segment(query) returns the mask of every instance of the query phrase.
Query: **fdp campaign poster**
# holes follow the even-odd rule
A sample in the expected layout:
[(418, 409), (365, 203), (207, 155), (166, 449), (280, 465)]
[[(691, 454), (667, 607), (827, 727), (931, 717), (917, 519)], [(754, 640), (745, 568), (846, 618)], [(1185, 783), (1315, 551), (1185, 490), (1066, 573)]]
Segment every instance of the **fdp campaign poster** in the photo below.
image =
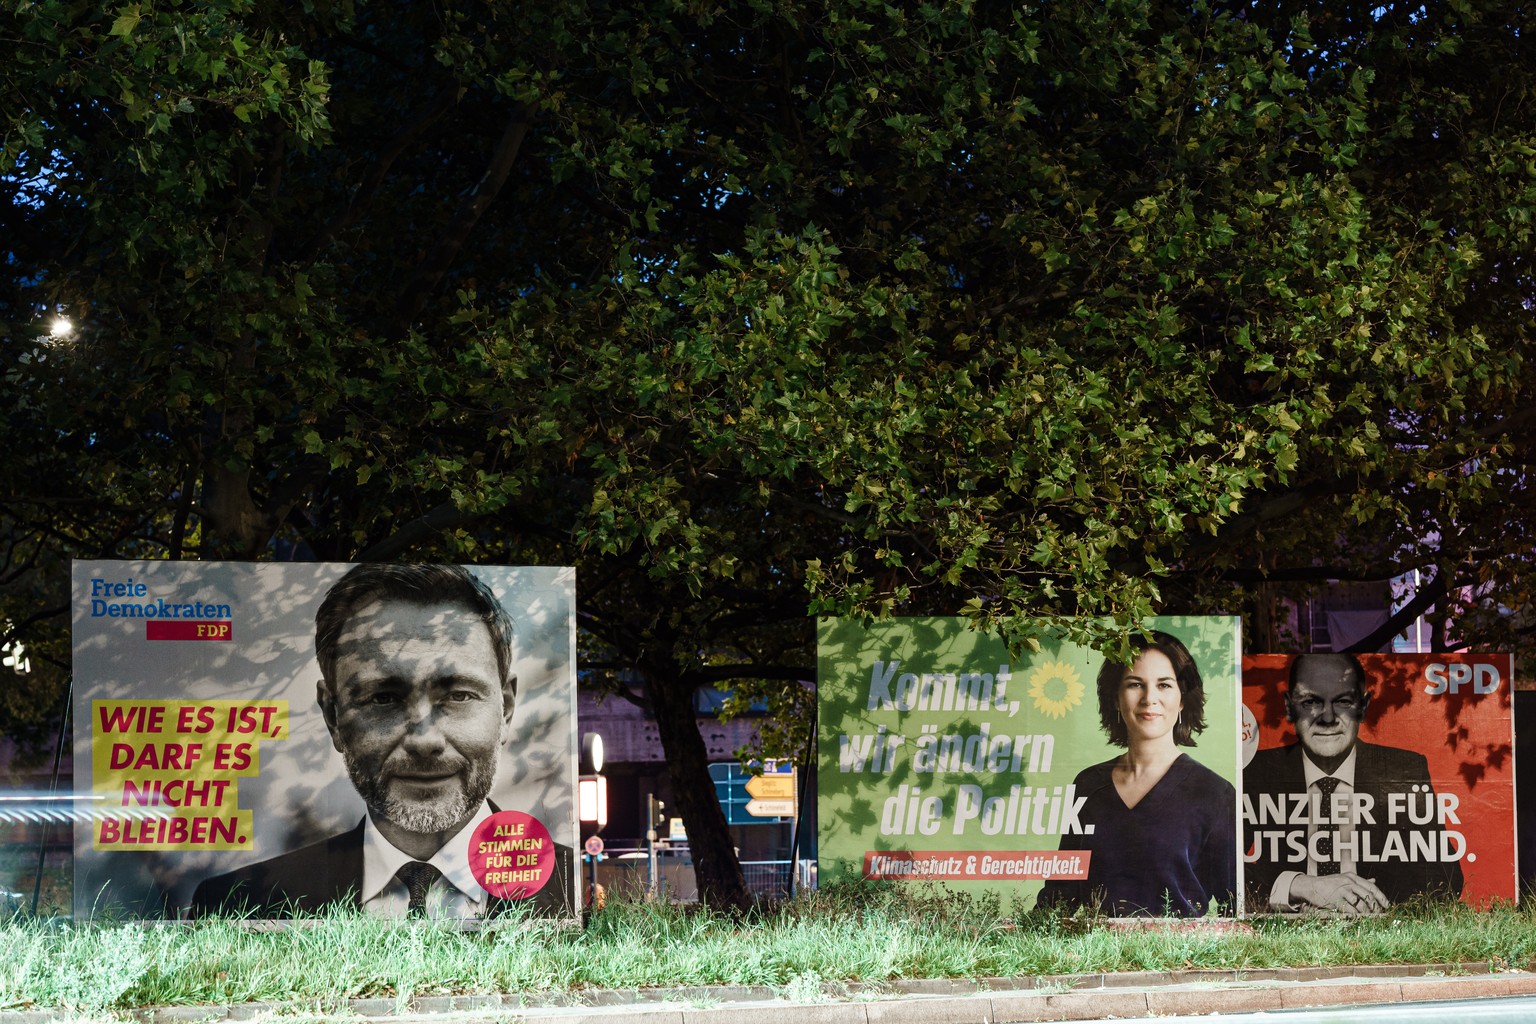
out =
[[(575, 821), (574, 570), (563, 568), (77, 561), (72, 574), (75, 787), (85, 813), (75, 827), (75, 913), (167, 916), (227, 912), (279, 917), (341, 903), (388, 916), (421, 913), (467, 918), (519, 906), (573, 914)], [(415, 878), (417, 860), (436, 871)]]
[(1324, 910), (1346, 914), (1379, 913), (1415, 897), (1450, 897), (1476, 906), (1517, 895), (1511, 656), (1452, 654), (1309, 654), (1297, 656), (1249, 656), (1243, 662), (1243, 824), (1251, 909)]
[(1070, 909), (1089, 905), (1118, 916), (1233, 914), (1240, 893), (1237, 819), (1239, 638), (1236, 618), (1170, 617), (1150, 620), (1151, 639), (1130, 667), (1073, 644), (1046, 642), (1038, 652), (1015, 660), (1000, 638), (975, 631), (961, 618), (900, 618), (873, 622), (827, 619), (819, 623), (819, 877), (935, 882), (958, 889), (1000, 893), (1015, 912), (1043, 903)]

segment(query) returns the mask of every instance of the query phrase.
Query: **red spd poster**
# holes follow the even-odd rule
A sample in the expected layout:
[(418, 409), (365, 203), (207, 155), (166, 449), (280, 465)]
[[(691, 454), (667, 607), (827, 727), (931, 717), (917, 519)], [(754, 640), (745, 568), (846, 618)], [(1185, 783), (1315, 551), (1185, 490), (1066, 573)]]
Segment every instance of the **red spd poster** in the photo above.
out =
[(1448, 896), (1478, 907), (1517, 896), (1511, 656), (1446, 654), (1396, 655), (1309, 654), (1293, 656), (1247, 656), (1243, 661), (1241, 812), (1248, 908), (1354, 914), (1381, 913), (1408, 899)]

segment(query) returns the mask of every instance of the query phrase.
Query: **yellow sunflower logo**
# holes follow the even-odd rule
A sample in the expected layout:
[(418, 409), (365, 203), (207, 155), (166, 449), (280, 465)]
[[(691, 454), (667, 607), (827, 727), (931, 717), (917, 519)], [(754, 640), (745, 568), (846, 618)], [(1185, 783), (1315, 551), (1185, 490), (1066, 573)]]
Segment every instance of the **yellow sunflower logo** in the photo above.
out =
[(1058, 719), (1062, 718), (1073, 708), (1082, 702), (1085, 688), (1076, 670), (1070, 665), (1061, 661), (1051, 661), (1043, 664), (1032, 671), (1029, 677), (1028, 691), (1036, 709), (1046, 716)]

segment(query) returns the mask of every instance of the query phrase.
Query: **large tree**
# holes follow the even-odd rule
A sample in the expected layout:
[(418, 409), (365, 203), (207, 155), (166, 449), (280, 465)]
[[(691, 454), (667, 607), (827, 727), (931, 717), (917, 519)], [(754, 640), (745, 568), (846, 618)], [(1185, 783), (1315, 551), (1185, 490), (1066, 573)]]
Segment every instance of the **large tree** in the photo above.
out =
[[(593, 659), (657, 713), (707, 899), (740, 904), (746, 893), (706, 777), (690, 699), (699, 686), (811, 676), (811, 613), (964, 612), (1024, 643), (1050, 629), (1114, 650), (1147, 612), (1241, 607), (1259, 589), (1424, 570), (1425, 595), (1466, 634), (1523, 643), (1530, 557), (1528, 333), (1536, 185), (1536, 61), (1528, 8), (1514, 4), (1055, 4), (713, 3), (531, 4), (191, 0), (123, 5), (28, 1), (8, 8), (0, 235), (10, 486), (0, 500), (8, 556), (0, 596), (9, 626), (62, 667), (66, 557), (530, 559), (576, 563)], [(69, 338), (47, 336), (55, 308), (77, 323)]]

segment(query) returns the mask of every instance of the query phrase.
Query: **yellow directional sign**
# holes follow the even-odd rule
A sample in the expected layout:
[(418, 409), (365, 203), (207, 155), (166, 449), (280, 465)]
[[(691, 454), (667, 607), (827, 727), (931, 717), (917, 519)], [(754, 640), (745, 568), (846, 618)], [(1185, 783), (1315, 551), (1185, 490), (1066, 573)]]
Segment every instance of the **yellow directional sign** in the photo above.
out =
[(765, 799), (753, 798), (745, 806), (746, 813), (755, 817), (786, 817), (793, 816), (795, 812), (795, 801), (791, 799)]
[(745, 782), (745, 789), (749, 796), (760, 800), (793, 801), (795, 797), (797, 771), (793, 773), (752, 776)]

